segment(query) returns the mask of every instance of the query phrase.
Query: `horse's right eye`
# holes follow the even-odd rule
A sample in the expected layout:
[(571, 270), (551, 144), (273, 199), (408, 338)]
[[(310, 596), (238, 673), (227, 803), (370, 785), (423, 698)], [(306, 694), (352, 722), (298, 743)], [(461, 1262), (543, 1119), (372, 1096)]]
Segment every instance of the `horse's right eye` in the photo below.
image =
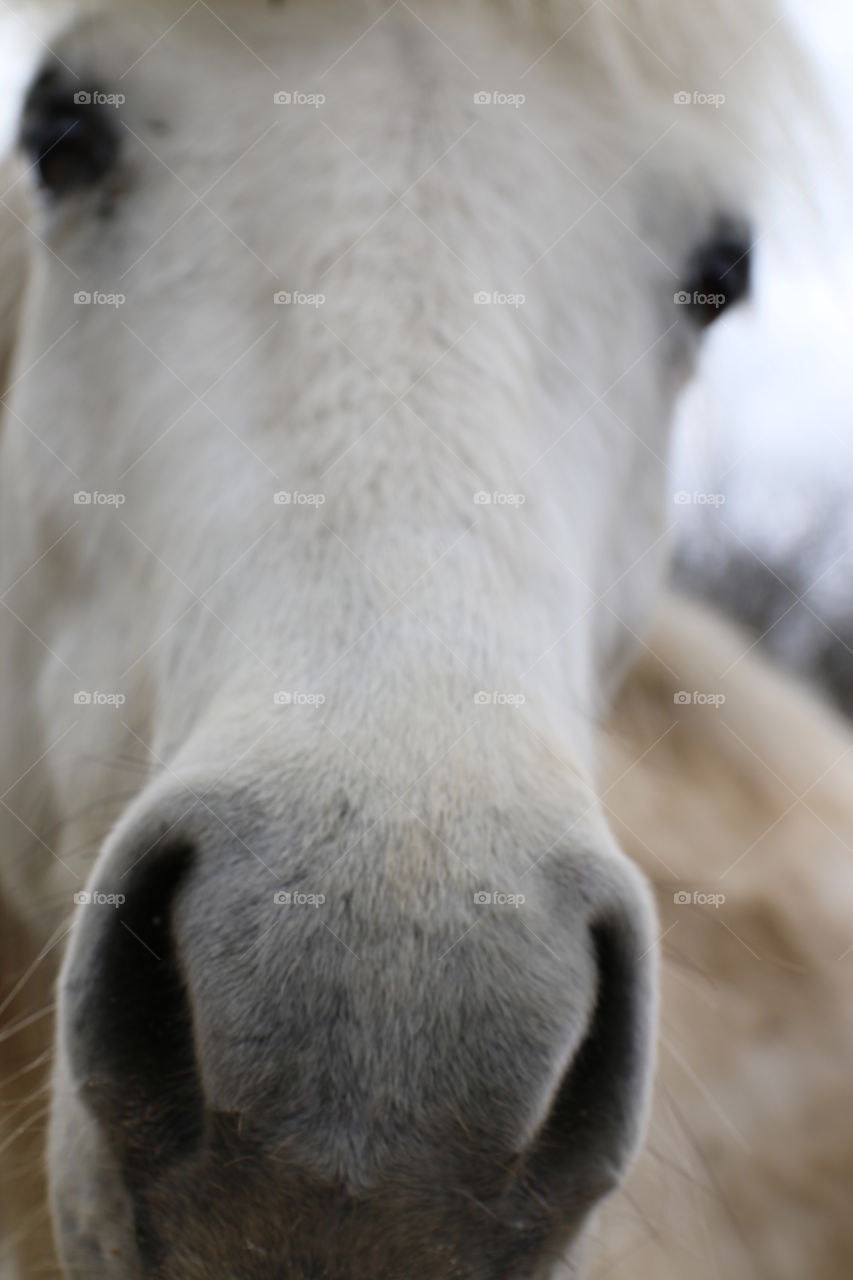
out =
[(713, 235), (693, 252), (688, 266), (685, 291), (679, 295), (679, 300), (694, 303), (694, 313), (700, 324), (706, 326), (714, 322), (725, 309), (748, 297), (752, 281), (752, 237), (748, 226), (730, 219), (721, 219)]
[(114, 109), (106, 105), (109, 96), (97, 88), (72, 81), (60, 71), (52, 68), (39, 74), (26, 95), (19, 134), (20, 145), (35, 169), (42, 188), (57, 197), (95, 185), (107, 174), (116, 162), (120, 146), (120, 132)]

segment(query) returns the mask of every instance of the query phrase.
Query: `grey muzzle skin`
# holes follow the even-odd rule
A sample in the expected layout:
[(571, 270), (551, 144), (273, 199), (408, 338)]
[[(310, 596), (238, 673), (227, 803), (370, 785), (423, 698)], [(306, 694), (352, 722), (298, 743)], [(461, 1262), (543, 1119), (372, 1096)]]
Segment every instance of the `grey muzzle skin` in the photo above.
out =
[(336, 861), (333, 848), (283, 847), (275, 828), (238, 793), (214, 799), (176, 824), (182, 801), (159, 803), (104, 850), (78, 913), (61, 981), (59, 1042), (52, 1135), (53, 1203), (65, 1266), (102, 1276), (221, 1277), (365, 1280), (527, 1279), (549, 1276), (556, 1258), (574, 1258), (592, 1208), (618, 1184), (638, 1144), (645, 1118), (654, 1028), (652, 917), (641, 880), (617, 855), (575, 851), (527, 882), (523, 905), (490, 907), (451, 887), (456, 870), (414, 887), (404, 901), (377, 844), (360, 862)]

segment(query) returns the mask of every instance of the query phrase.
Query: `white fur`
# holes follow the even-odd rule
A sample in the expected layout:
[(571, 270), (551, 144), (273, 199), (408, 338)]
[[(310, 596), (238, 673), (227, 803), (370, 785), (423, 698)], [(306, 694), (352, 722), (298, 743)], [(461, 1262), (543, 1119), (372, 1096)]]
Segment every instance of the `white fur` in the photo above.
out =
[[(614, 658), (643, 627), (658, 563), (668, 422), (681, 348), (670, 300), (678, 269), (718, 207), (730, 204), (731, 175), (694, 157), (710, 124), (702, 110), (673, 111), (670, 79), (641, 41), (698, 82), (697, 54), (717, 68), (750, 43), (742, 28), (695, 31), (682, 12), (666, 26), (656, 6), (633, 17), (638, 40), (601, 10), (536, 66), (524, 120), (474, 112), (471, 91), (534, 64), (555, 28), (524, 18), (508, 54), (498, 8), (429, 6), (429, 22), (460, 56), (478, 53), (479, 81), (403, 12), (392, 16), (328, 78), (326, 113), (274, 112), (274, 78), (247, 53), (242, 89), (226, 96), (234, 36), (197, 8), (129, 80), (128, 124), (137, 134), (154, 112), (169, 120), (174, 136), (156, 143), (157, 159), (127, 136), (137, 181), (120, 260), (82, 228), (40, 225), (77, 278), (45, 254), (38, 266), (12, 408), (40, 437), (8, 425), (3, 503), (10, 583), (61, 538), (44, 563), (79, 604), (64, 611), (39, 574), (24, 578), (8, 603), (68, 667), (54, 661), (8, 613), (2, 620), (41, 710), (34, 724), (28, 698), (16, 727), (13, 777), (73, 723), (73, 736), (48, 759), (57, 813), (65, 817), (95, 780), (79, 776), (85, 753), (138, 749), (116, 716), (78, 715), (71, 697), (77, 686), (124, 692), (131, 729), (169, 760), (192, 728), (201, 744), (207, 718), (225, 715), (248, 743), (257, 735), (246, 709), (247, 682), (261, 716), (279, 686), (323, 693), (342, 737), (366, 756), (413, 724), (429, 758), (435, 671), (446, 669), (460, 731), (478, 687), (519, 688), (542, 734), (556, 734), (588, 761), (583, 720), (596, 712)], [(288, 47), (275, 51), (281, 84), (313, 83), (365, 28), (370, 9), (295, 5), (288, 8)], [(403, 637), (418, 690), (402, 709), (376, 666), (393, 639)], [(218, 217), (199, 207), (149, 249), (194, 200), (162, 162), (199, 193), (270, 126), (277, 132), (250, 152), (211, 197)], [(154, 16), (135, 40), (99, 34), (105, 73), (132, 63), (164, 21)], [(594, 199), (559, 161), (568, 119), (582, 140), (582, 177), (616, 212), (583, 215)], [(273, 39), (279, 17), (244, 7), (229, 15), (242, 39), (260, 49)], [(590, 48), (606, 61), (635, 55), (607, 86), (626, 96), (621, 113), (600, 104), (600, 65), (586, 63)], [(372, 235), (359, 239), (394, 199), (413, 182), (474, 123), (475, 136), (457, 146)], [(125, 291), (125, 310), (79, 310), (71, 301), (77, 288)], [(276, 310), (271, 297), (277, 288), (326, 293), (323, 311)], [(74, 509), (75, 488), (126, 493), (121, 512)], [(472, 306), (476, 289), (527, 292), (524, 312)], [(182, 85), (181, 63), (193, 40), (204, 41), (212, 74)], [(207, 602), (232, 630), (202, 607), (158, 638), (243, 552), (249, 554)], [(323, 509), (277, 510), (271, 497), (279, 488), (324, 494)], [(111, 352), (95, 379), (66, 376), (66, 364), (92, 348)], [(522, 512), (476, 508), (477, 490), (524, 493)], [(216, 298), (195, 299), (192, 273), (217, 262)], [(213, 416), (192, 401), (234, 363), (235, 372), (215, 389)], [(264, 191), (273, 165), (282, 165), (275, 204), (245, 194)], [(410, 770), (395, 748), (386, 764), (401, 785)], [(73, 324), (35, 378), (27, 367)], [(88, 821), (68, 844), (97, 842), (101, 827)], [(97, 611), (97, 634), (79, 626), (79, 608)], [(400, 61), (415, 35), (423, 68)], [(25, 848), (30, 837), (13, 823), (7, 845)], [(110, 420), (109, 405), (122, 404), (121, 429)], [(661, 84), (637, 86), (655, 65)], [(376, 85), (371, 58), (389, 69)], [(427, 571), (443, 555), (441, 579)], [(524, 273), (562, 235), (537, 269)]]

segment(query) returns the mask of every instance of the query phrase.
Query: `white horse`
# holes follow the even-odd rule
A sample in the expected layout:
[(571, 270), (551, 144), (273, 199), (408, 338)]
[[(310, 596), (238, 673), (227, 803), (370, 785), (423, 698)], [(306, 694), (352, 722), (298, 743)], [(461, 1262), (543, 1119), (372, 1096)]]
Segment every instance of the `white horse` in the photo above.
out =
[[(561, 1263), (579, 1274), (592, 1210), (622, 1180), (642, 1139), (653, 1067), (657, 928), (643, 877), (618, 848), (596, 794), (596, 724), (645, 630), (665, 556), (664, 478), (672, 407), (709, 322), (748, 291), (760, 148), (775, 146), (762, 96), (795, 62), (772, 11), (724, 4), (713, 17), (680, 4), (368, 3), (161, 2), (75, 20), (52, 35), (21, 112), (33, 255), (3, 426), (1, 646), (9, 690), (2, 748), (4, 889), (16, 953), (29, 944), (34, 959), (9, 986), (5, 1004), (18, 1011), (61, 955), (49, 1154), (52, 1219), (66, 1275), (367, 1280), (540, 1280)], [(7, 1179), (13, 1226), (40, 1181)], [(25, 1035), (39, 1005), (12, 1027)]]

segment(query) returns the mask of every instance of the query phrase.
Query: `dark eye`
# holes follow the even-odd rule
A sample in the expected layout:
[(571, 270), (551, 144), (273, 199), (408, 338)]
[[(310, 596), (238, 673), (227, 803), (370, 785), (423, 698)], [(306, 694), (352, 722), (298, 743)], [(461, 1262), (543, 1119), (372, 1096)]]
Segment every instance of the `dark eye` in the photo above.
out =
[(57, 196), (97, 184), (115, 164), (120, 144), (120, 130), (114, 105), (115, 95), (109, 95), (95, 87), (71, 80), (57, 70), (49, 70), (41, 73), (32, 85), (25, 99), (19, 135), (20, 145), (35, 168), (42, 188)]
[(675, 296), (679, 303), (690, 306), (692, 314), (700, 325), (708, 326), (728, 308), (747, 297), (750, 290), (752, 270), (752, 245), (748, 227), (726, 221), (720, 223), (711, 237), (695, 250), (688, 263), (684, 289)]

